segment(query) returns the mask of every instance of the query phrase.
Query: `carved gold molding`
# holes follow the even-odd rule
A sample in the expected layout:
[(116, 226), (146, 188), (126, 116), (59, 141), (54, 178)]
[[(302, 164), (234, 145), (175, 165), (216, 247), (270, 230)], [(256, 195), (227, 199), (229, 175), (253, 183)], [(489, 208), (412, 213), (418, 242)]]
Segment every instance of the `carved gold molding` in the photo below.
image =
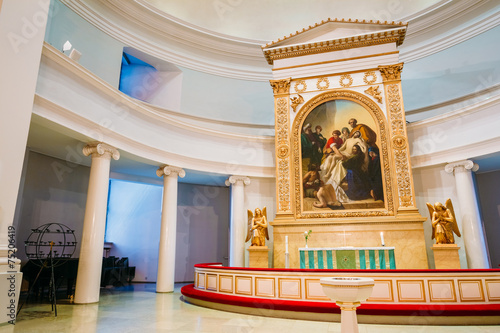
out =
[(376, 73), (373, 71), (369, 71), (364, 73), (363, 81), (367, 84), (372, 84), (376, 82), (377, 78)]
[(295, 83), (294, 88), (297, 93), (301, 93), (306, 91), (307, 87), (305, 80), (300, 80)]
[[(386, 119), (382, 110), (368, 97), (358, 92), (346, 90), (333, 90), (317, 95), (306, 103), (300, 110), (295, 118), (291, 132), (292, 136), (292, 144), (293, 170), (295, 182), (294, 191), (294, 198), (297, 209), (295, 213), (297, 218), (322, 218), (365, 217), (388, 216), (394, 215), (394, 204), (389, 157)], [(343, 99), (352, 101), (362, 105), (375, 119), (380, 131), (380, 150), (385, 187), (386, 209), (374, 210), (350, 211), (314, 212), (302, 212), (301, 203), (301, 144), (300, 137), (303, 123), (308, 114), (318, 106), (323, 103), (337, 99)]]
[(291, 103), (292, 103), (291, 106), (294, 112), (296, 112), (296, 110), (297, 106), (304, 102), (304, 101), (303, 97), (299, 94), (297, 96), (290, 99)]
[[(351, 86), (353, 82), (353, 79), (351, 75), (349, 74), (345, 74), (340, 77), (339, 82), (340, 86), (346, 88)], [(344, 81), (348, 80), (347, 81), (347, 82)]]
[[(395, 165), (395, 172), (397, 179), (397, 183), (399, 202), (400, 207), (410, 207), (414, 206), (413, 201), (413, 195), (409, 156), (406, 134), (405, 120), (400, 93), (400, 87), (399, 83), (392, 83), (385, 86), (387, 95), (388, 115), (390, 123), (391, 135)], [(402, 63), (395, 66), (399, 75), (401, 71)], [(393, 72), (392, 77), (397, 74)]]
[(289, 154), (290, 150), (289, 129), (289, 113), (288, 98), (286, 97), (275, 98), (275, 130), (276, 156), (277, 160), (276, 167), (277, 194), (278, 198), (278, 212), (291, 212), (290, 187), (290, 177)]
[(378, 67), (381, 74), (384, 82), (393, 81), (399, 81), (401, 76), (401, 74), (403, 67), (403, 63), (398, 63), (398, 64), (386, 66), (380, 66)]
[(382, 98), (381, 91), (379, 91), (379, 86), (370, 86), (369, 88), (364, 91), (366, 93), (370, 95), (375, 98), (378, 102), (378, 103), (382, 104)]
[(289, 79), (277, 80), (270, 80), (270, 85), (271, 85), (273, 89), (274, 95), (283, 94), (288, 94), (289, 92), (289, 90), (291, 78), (287, 78)]
[(316, 85), (318, 90), (325, 90), (329, 88), (330, 83), (328, 79), (329, 78), (324, 77), (323, 78), (319, 78)]

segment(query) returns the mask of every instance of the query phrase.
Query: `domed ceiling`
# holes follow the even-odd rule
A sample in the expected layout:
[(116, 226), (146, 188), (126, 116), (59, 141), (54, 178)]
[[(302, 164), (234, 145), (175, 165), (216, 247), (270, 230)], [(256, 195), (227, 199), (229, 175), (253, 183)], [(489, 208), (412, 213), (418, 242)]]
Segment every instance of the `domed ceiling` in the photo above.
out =
[(178, 1), (146, 0), (152, 5), (164, 12), (175, 17), (208, 30), (236, 37), (258, 40), (273, 40), (328, 18), (344, 18), (387, 21), (407, 21), (415, 15), (443, 2), (438, 0), (405, 1), (391, 0), (357, 0), (353, 1), (345, 0), (254, 0), (250, 1), (238, 0), (216, 0), (210, 1), (188, 0)]

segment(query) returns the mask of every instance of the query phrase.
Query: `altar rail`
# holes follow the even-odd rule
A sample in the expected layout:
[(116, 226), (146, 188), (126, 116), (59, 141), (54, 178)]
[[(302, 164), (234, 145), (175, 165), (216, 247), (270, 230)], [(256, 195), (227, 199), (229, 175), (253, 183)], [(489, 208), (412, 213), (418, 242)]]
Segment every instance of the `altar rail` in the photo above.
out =
[(396, 269), (394, 251), (395, 247), (337, 247), (335, 248), (299, 248), (300, 260), (300, 268), (303, 269), (390, 269)]
[(257, 269), (233, 267), (224, 267), (219, 264), (197, 264), (195, 268), (195, 288), (212, 292), (237, 295), (245, 297), (261, 297), (283, 299), (310, 300), (328, 302), (330, 301), (323, 292), (320, 283), (321, 278), (334, 276), (345, 277), (352, 276), (369, 277), (374, 279), (375, 284), (372, 295), (366, 302), (410, 303), (425, 303), (455, 304), (463, 303), (470, 304), (500, 303), (500, 270), (496, 269), (492, 270), (358, 270), (266, 269)]

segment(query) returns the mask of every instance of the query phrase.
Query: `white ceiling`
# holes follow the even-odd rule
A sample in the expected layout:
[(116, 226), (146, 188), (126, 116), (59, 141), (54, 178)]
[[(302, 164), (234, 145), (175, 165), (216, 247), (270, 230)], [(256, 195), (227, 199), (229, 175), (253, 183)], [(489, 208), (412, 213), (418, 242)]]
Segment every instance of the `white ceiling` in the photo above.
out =
[(172, 16), (199, 27), (219, 33), (236, 37), (258, 40), (275, 40), (303, 28), (329, 18), (344, 18), (389, 21), (405, 21), (422, 11), (434, 5), (449, 1), (433, 0), (405, 1), (383, 0), (288, 0), (253, 0), (249, 1), (237, 0), (217, 0), (211, 1), (189, 0), (178, 1), (146, 0), (152, 5)]

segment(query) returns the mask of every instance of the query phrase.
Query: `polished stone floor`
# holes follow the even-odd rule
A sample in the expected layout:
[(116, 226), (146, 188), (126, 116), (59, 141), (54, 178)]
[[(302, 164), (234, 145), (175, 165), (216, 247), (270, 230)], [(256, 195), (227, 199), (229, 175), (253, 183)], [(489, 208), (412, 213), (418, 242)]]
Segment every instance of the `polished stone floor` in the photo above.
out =
[[(340, 332), (340, 323), (333, 323), (260, 317), (213, 310), (189, 304), (181, 301), (180, 285), (176, 285), (175, 293), (163, 294), (155, 294), (155, 284), (135, 284), (127, 287), (101, 289), (101, 296), (99, 304), (85, 305), (73, 305), (64, 300), (59, 300), (57, 318), (51, 310), (51, 305), (30, 302), (23, 306), (15, 325), (0, 325), (0, 333), (7, 332), (48, 333), (67, 332), (74, 333), (115, 332), (123, 333), (136, 332), (144, 333), (155, 332), (182, 332), (263, 333), (304, 333)], [(435, 332), (454, 333), (469, 332), (500, 332), (500, 326), (400, 326), (359, 324), (359, 333), (393, 333), (416, 332), (428, 333)]]

